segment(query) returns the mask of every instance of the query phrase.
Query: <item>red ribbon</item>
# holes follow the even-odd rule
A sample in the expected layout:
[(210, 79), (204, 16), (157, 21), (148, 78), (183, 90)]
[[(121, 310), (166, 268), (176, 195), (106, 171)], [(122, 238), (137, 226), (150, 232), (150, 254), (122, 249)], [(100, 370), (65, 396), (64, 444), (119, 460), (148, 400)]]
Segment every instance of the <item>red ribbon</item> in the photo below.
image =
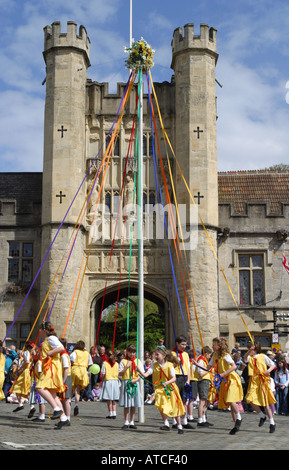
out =
[(112, 367), (115, 365), (116, 361), (113, 361), (112, 363), (108, 360), (110, 359), (106, 359), (106, 361), (104, 362), (106, 362)]
[(131, 361), (131, 367), (132, 375), (131, 373), (132, 377), (135, 371), (135, 375), (137, 373), (136, 364), (136, 358), (129, 358), (127, 355), (126, 358), (129, 361)]

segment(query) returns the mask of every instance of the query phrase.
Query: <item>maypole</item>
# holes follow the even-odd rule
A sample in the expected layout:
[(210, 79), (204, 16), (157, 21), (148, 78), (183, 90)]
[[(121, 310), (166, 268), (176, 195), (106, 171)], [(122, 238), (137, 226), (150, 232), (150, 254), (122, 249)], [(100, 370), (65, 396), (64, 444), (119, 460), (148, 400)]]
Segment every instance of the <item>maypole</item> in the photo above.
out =
[(130, 30), (129, 45), (131, 49), (132, 43), (132, 0), (130, 0)]
[[(143, 364), (144, 354), (144, 284), (143, 261), (143, 74), (153, 66), (153, 56), (154, 52), (144, 39), (137, 41), (132, 40), (132, 0), (130, 0), (130, 47), (125, 49), (129, 54), (126, 66), (132, 71), (137, 71), (139, 80), (138, 88), (139, 110), (138, 114), (139, 118), (138, 123), (138, 184), (138, 266), (138, 358)], [(139, 421), (144, 423), (144, 407), (139, 408)], [(141, 383), (141, 391), (143, 397), (143, 383)]]
[[(138, 241), (139, 247), (138, 270), (138, 279), (139, 287), (138, 285), (139, 307), (139, 358), (142, 364), (144, 363), (144, 284), (143, 261), (143, 88), (142, 71), (140, 71), (140, 90), (139, 105), (140, 109), (139, 118), (139, 146), (138, 169), (138, 185), (139, 189), (138, 202), (138, 208), (139, 212), (138, 217)], [(144, 409), (142, 406), (139, 412), (139, 421), (144, 423)], [(143, 397), (144, 393), (143, 381), (142, 380), (140, 389)]]

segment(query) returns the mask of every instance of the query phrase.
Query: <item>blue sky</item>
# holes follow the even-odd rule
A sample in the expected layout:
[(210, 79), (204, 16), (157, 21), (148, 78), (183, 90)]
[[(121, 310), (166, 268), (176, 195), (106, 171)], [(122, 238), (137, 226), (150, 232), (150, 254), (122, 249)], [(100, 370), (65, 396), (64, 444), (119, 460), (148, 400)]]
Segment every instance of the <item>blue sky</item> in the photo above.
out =
[[(279, 163), (289, 163), (289, 2), (266, 0), (251, 1), (247, 0), (179, 0), (148, 0), (144, 2), (133, 0), (133, 37), (138, 40), (142, 35), (156, 51), (154, 67), (152, 71), (153, 81), (171, 80), (171, 42), (174, 29), (193, 22), (198, 35), (200, 22), (218, 29), (217, 37), (219, 58), (216, 70), (216, 77), (223, 87), (216, 86), (218, 102), (218, 165), (220, 171), (260, 169)], [(42, 171), (43, 143), (43, 124), (45, 88), (42, 84), (45, 77), (45, 64), (42, 56), (43, 46), (43, 27), (59, 20), (65, 33), (67, 21), (74, 21), (85, 26), (91, 41), (91, 66), (88, 70), (88, 77), (99, 82), (109, 81), (111, 90), (115, 90), (115, 82), (127, 80), (127, 71), (124, 65), (125, 54), (122, 49), (129, 44), (129, 0), (71, 0), (64, 2), (57, 0), (0, 0), (1, 18), (0, 61), (0, 171)]]

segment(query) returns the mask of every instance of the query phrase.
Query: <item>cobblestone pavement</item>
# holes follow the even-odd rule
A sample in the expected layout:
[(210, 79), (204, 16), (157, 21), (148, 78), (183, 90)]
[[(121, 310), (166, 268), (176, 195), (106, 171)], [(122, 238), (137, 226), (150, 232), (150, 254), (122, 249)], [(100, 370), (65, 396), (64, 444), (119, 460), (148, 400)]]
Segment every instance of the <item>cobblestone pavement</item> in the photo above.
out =
[[(172, 429), (168, 432), (159, 430), (162, 423), (158, 410), (152, 405), (145, 405), (144, 411), (145, 415), (144, 423), (138, 423), (136, 418), (137, 430), (121, 430), (123, 423), (123, 408), (117, 407), (117, 416), (115, 420), (106, 419), (107, 413), (106, 402), (81, 402), (79, 407), (80, 411), (79, 415), (71, 418), (71, 426), (55, 430), (55, 421), (48, 419), (49, 409), (44, 423), (38, 424), (28, 419), (29, 405), (25, 406), (23, 411), (15, 413), (16, 405), (0, 402), (0, 450), (18, 451), (43, 450), (94, 450), (101, 451), (98, 458), (114, 455), (120, 451), (125, 451), (120, 455), (134, 455), (133, 451), (142, 451), (142, 458), (154, 455), (169, 454), (182, 455), (189, 458), (192, 450), (284, 450), (288, 448), (289, 416), (275, 416), (276, 432), (270, 435), (268, 420), (263, 427), (258, 427), (259, 417), (254, 413), (242, 413), (242, 425), (240, 430), (234, 437), (228, 434), (233, 425), (230, 412), (215, 411), (208, 411), (208, 421), (214, 425), (207, 428), (200, 428), (193, 422), (194, 430), (185, 430), (183, 435), (179, 435), (176, 430)], [(197, 410), (194, 410), (194, 416), (197, 417)]]

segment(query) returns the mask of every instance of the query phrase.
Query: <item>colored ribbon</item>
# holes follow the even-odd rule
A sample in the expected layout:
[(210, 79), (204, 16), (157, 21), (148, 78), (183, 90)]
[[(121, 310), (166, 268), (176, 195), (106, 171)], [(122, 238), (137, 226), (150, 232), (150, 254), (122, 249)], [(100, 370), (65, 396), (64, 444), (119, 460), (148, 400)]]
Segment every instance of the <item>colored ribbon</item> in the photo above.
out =
[[(161, 205), (164, 216), (163, 218), (168, 244), (167, 243), (168, 248), (169, 256), (173, 278), (175, 288), (179, 307), (181, 312), (182, 317), (185, 330), (187, 330), (185, 325), (183, 311), (180, 299), (179, 294), (175, 272), (168, 236), (168, 229), (165, 214), (163, 199), (161, 187), (157, 173), (157, 168), (155, 150), (155, 145), (152, 146), (153, 150), (154, 174), (155, 176), (156, 188), (158, 188), (157, 195), (157, 200), (159, 205), (161, 201)], [(154, 119), (153, 114), (153, 109), (150, 91), (148, 94), (149, 100), (151, 120), (152, 133), (153, 143), (154, 141), (154, 127), (153, 123)], [(170, 309), (173, 328), (174, 338), (176, 338), (175, 328), (174, 325), (173, 312), (171, 304), (171, 300), (169, 284), (168, 277), (167, 279), (167, 284), (169, 300)], [(158, 146), (159, 149), (159, 143), (157, 138)], [(149, 87), (149, 81), (148, 84)], [(155, 128), (156, 131), (156, 125)]]
[(222, 381), (224, 381), (226, 383), (228, 382), (222, 377), (221, 377), (219, 373), (213, 372), (200, 366), (201, 365), (197, 365), (195, 366), (215, 376), (215, 378), (213, 380), (215, 387), (218, 388), (220, 387)]
[(135, 396), (137, 393), (137, 385), (136, 383), (132, 383), (132, 379), (131, 378), (127, 381), (126, 386), (126, 390), (127, 394), (131, 397)]
[[(208, 240), (210, 244), (214, 254), (224, 278), (231, 295), (240, 315), (249, 337), (253, 343), (253, 339), (250, 333), (242, 315), (236, 300), (226, 276), (222, 267), (220, 264), (216, 251), (211, 240), (207, 231), (204, 223), (200, 215), (199, 216), (200, 220)], [(162, 126), (165, 138), (169, 145), (179, 170), (182, 178), (189, 193), (192, 202), (195, 204), (195, 201), (190, 190), (182, 171), (178, 162), (176, 156), (164, 127)], [(149, 70), (148, 72), (151, 78), (151, 73)], [(154, 95), (156, 99), (156, 95), (154, 91)], [(151, 79), (152, 86), (153, 86), (152, 80)]]
[(165, 382), (161, 382), (162, 386), (163, 384), (164, 390), (168, 398), (171, 398), (171, 392), (175, 391), (174, 390), (174, 388), (170, 385), (165, 385), (164, 386)]
[(192, 386), (188, 383), (187, 382), (184, 386), (183, 398), (185, 401), (189, 400), (189, 401), (193, 400), (192, 391)]

